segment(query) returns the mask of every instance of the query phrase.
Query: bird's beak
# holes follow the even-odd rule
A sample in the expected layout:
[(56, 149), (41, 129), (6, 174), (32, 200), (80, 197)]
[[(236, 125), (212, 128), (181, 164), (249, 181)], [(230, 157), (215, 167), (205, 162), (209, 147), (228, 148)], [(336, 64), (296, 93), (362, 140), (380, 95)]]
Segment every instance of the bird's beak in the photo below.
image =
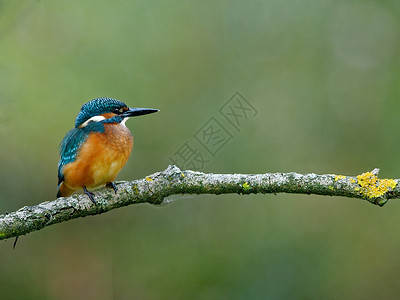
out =
[(128, 108), (130, 109), (120, 115), (121, 116), (125, 118), (128, 117), (132, 117), (144, 115), (154, 113), (159, 111), (158, 109), (142, 108)]

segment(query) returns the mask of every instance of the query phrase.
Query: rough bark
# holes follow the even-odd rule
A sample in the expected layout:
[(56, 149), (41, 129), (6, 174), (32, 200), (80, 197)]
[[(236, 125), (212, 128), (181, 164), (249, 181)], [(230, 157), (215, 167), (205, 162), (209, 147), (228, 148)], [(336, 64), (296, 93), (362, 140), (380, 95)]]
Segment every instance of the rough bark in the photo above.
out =
[(140, 180), (115, 182), (119, 190), (115, 194), (113, 189), (103, 188), (95, 191), (96, 205), (84, 194), (59, 198), (53, 201), (41, 203), (35, 206), (26, 206), (14, 212), (0, 215), (0, 240), (27, 234), (32, 231), (39, 230), (47, 226), (77, 218), (104, 213), (113, 209), (133, 204), (144, 203), (157, 204), (172, 202), (172, 195), (181, 194), (229, 194), (286, 193), (313, 194), (333, 196), (340, 196), (363, 199), (382, 207), (390, 199), (400, 197), (399, 179), (377, 179), (378, 169), (355, 176), (347, 176), (330, 174), (322, 175), (313, 174), (283, 173), (248, 174), (217, 174), (197, 172), (188, 170), (181, 171), (178, 167), (171, 165), (164, 171), (155, 173)]

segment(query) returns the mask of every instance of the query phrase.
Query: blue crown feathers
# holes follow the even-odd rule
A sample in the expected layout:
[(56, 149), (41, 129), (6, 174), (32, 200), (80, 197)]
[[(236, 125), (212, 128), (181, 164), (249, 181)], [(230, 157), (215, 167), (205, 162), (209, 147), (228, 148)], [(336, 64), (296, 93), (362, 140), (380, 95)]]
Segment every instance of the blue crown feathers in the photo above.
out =
[(123, 107), (127, 107), (127, 105), (121, 101), (115, 99), (109, 98), (97, 98), (86, 103), (82, 106), (80, 111), (76, 118), (75, 123), (75, 127), (78, 127), (85, 122), (91, 118), (102, 114), (112, 112), (117, 109), (119, 109)]

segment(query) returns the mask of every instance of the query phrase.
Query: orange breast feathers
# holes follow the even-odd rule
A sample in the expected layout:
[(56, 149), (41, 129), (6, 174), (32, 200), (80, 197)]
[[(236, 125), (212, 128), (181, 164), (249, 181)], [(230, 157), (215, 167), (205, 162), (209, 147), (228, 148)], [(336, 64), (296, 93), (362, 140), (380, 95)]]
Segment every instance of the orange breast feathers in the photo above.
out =
[(113, 181), (119, 172), (126, 163), (133, 148), (133, 138), (128, 128), (121, 124), (105, 124), (105, 129), (103, 133), (92, 133), (80, 149), (76, 160), (69, 164), (65, 165), (63, 170), (64, 180), (62, 184), (64, 190), (70, 190), (69, 194), (76, 190), (83, 188), (84, 186), (88, 188), (94, 188)]

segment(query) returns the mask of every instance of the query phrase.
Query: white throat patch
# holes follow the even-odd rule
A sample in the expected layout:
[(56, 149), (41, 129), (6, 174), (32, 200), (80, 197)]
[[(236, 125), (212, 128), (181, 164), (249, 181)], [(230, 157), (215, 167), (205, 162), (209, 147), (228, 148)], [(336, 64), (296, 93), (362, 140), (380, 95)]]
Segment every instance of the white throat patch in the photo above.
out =
[(123, 119), (120, 124), (121, 124), (126, 127), (126, 123), (125, 125), (126, 121), (130, 118), (128, 117), (127, 117)]

